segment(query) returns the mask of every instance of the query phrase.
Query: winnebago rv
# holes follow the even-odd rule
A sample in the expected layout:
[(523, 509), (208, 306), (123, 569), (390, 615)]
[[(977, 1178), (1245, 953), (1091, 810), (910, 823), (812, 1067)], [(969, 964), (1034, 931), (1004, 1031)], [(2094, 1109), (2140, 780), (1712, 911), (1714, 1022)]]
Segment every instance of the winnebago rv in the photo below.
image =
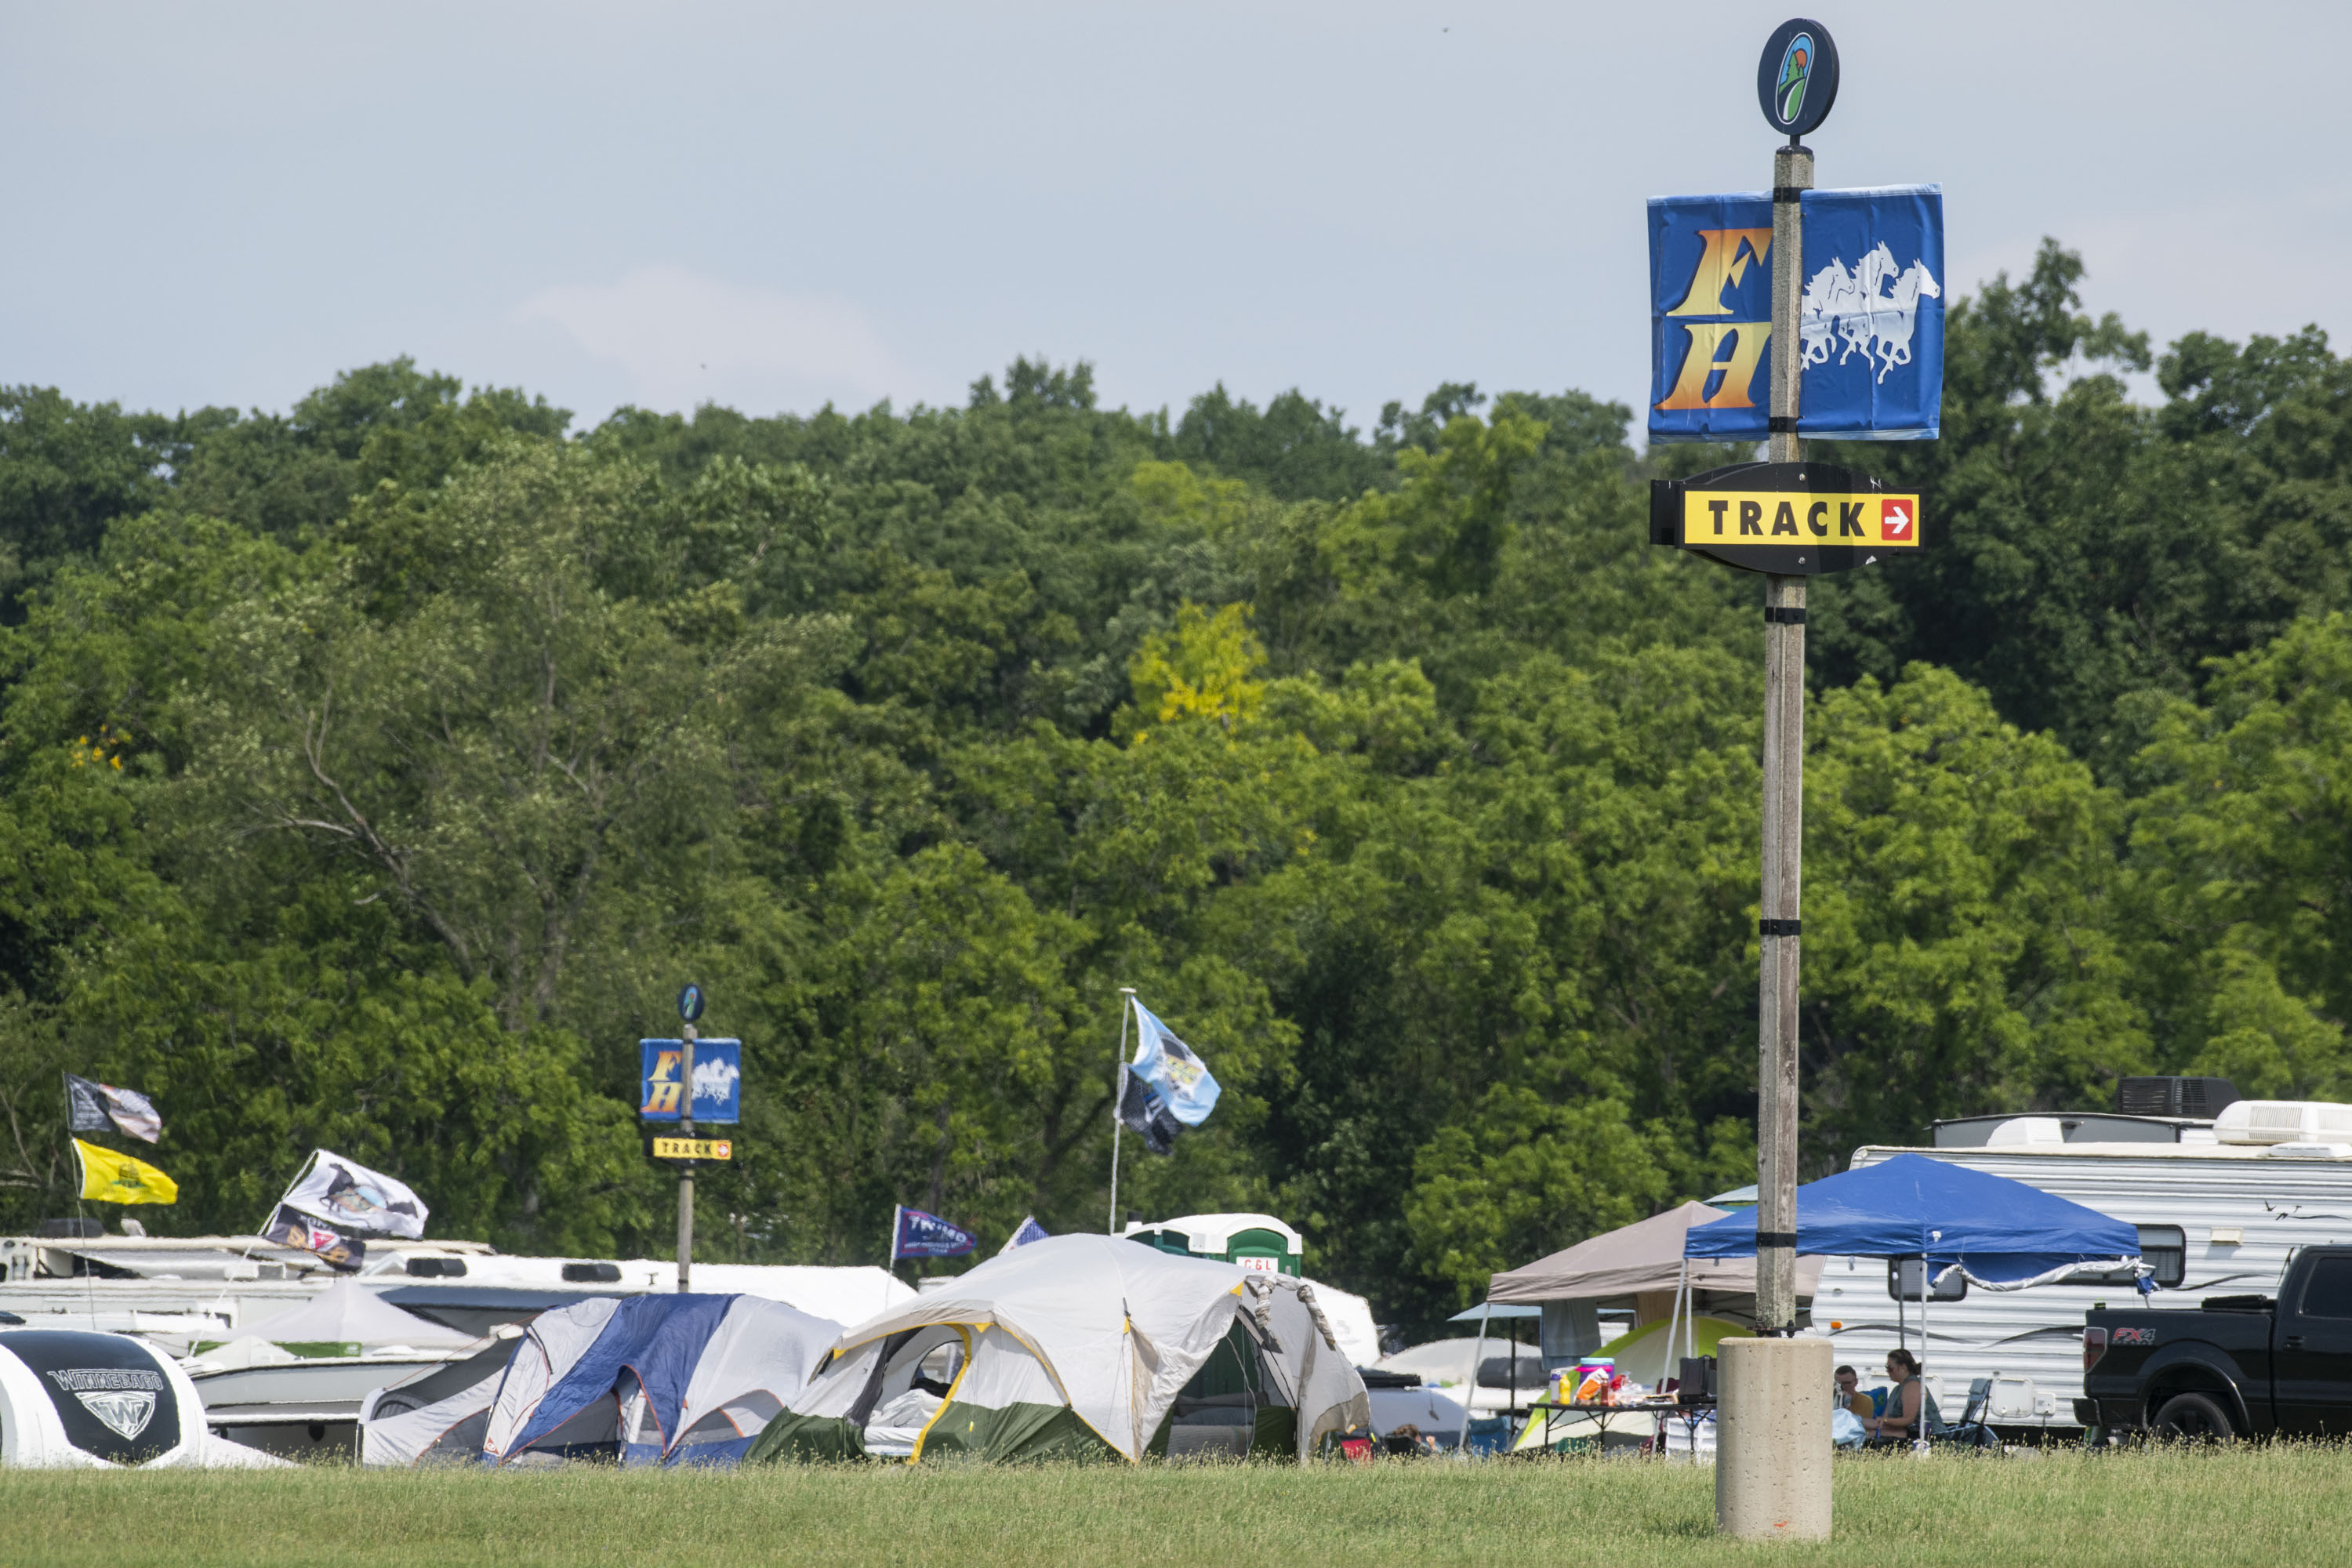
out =
[[(2273, 1293), (2297, 1247), (2352, 1242), (2352, 1105), (2238, 1100), (2222, 1079), (2126, 1079), (2117, 1113), (1976, 1117), (1937, 1123), (1931, 1148), (1862, 1147), (1850, 1162), (1857, 1169), (1910, 1152), (2011, 1178), (2135, 1225), (2158, 1289), (2144, 1304), (2155, 1310), (2195, 1308), (2203, 1295)], [(1991, 1379), (1990, 1422), (2007, 1437), (2079, 1435), (2084, 1312), (2095, 1306), (2137, 1303), (2135, 1283), (2124, 1274), (1998, 1293), (1953, 1279), (1921, 1303), (1917, 1265), (1862, 1257), (1826, 1259), (1811, 1310), (1811, 1326), (1831, 1335), (1840, 1363), (1854, 1364), (1866, 1386), (1880, 1380), (1886, 1353), (1906, 1338), (1947, 1421), (1959, 1416), (1973, 1379)]]

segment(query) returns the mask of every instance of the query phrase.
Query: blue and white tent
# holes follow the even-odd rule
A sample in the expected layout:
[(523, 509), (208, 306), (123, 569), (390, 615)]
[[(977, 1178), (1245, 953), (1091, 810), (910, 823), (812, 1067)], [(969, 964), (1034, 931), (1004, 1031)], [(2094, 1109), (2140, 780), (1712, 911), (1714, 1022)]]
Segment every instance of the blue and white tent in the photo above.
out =
[(524, 1331), (490, 1405), (480, 1452), (484, 1463), (503, 1466), (533, 1457), (618, 1458), (624, 1465), (736, 1464), (843, 1332), (841, 1325), (750, 1295), (672, 1294), (593, 1299), (541, 1316)]

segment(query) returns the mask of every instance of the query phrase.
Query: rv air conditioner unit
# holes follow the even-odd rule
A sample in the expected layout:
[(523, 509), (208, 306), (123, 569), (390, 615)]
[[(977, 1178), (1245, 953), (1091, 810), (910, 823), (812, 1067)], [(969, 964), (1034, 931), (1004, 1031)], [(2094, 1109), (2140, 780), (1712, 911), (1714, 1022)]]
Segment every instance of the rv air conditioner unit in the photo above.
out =
[(2213, 1131), (2219, 1142), (2229, 1144), (2271, 1145), (2352, 1142), (2352, 1105), (2303, 1101), (2239, 1100), (2225, 1108), (2216, 1120)]

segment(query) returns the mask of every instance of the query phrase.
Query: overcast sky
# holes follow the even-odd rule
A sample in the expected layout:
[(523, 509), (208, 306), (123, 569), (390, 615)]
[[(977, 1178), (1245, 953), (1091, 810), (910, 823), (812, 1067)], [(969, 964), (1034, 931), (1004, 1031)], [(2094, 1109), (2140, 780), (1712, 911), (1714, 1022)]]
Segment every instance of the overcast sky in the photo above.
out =
[[(1093, 361), (1107, 404), (1175, 408), (1217, 380), (1255, 401), (1295, 384), (1370, 425), (1382, 402), (1464, 378), (1487, 388), (1581, 389), (1640, 405), (1646, 380), (1643, 197), (1767, 185), (1772, 142), (1754, 99), (1755, 60), (1783, 5), (1368, 4), (655, 5), (0, 4), (0, 380), (163, 409), (221, 403), (280, 409), (341, 369), (404, 353), (467, 380), (540, 390), (591, 422), (623, 403), (672, 409), (716, 400), (754, 412), (963, 400), (968, 383), (1021, 353)], [(2343, 146), (2352, 5), (1822, 4), (1846, 73), (1835, 112), (1811, 139), (1824, 186), (1939, 181), (1946, 191), (1948, 285), (1964, 294), (2053, 235), (2087, 258), (2087, 302), (2156, 334), (2351, 331), (2352, 181)]]

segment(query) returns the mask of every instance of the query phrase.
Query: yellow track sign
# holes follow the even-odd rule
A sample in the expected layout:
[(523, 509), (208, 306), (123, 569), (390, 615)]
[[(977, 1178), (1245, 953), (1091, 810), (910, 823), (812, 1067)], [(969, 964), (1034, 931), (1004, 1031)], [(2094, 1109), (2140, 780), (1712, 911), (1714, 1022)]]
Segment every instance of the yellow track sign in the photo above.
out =
[(1749, 571), (1808, 575), (1840, 571), (1915, 554), (1922, 548), (1921, 497), (1841, 467), (1821, 462), (1735, 464), (1683, 480), (1653, 481), (1651, 505), (1652, 542), (1689, 550)]
[(671, 1137), (656, 1137), (652, 1140), (654, 1157), (666, 1159), (731, 1161), (731, 1142), (724, 1140), (709, 1140)]

